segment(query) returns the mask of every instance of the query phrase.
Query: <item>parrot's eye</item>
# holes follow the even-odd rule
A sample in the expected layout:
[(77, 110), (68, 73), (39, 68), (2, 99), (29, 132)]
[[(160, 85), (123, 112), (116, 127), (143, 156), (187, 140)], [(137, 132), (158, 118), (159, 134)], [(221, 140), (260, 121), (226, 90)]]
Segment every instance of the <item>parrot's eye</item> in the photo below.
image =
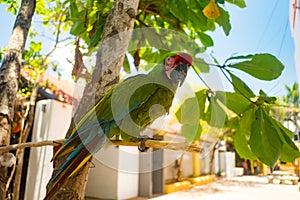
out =
[(169, 56), (169, 58), (168, 56), (165, 60), (165, 64), (168, 68), (172, 68), (174, 64), (174, 58)]

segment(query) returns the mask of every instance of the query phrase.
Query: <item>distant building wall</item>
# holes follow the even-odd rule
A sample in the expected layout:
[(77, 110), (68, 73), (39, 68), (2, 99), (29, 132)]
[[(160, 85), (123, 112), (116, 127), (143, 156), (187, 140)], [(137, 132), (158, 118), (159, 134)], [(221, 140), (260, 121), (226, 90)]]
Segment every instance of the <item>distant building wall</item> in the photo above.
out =
[(289, 4), (290, 17), (289, 22), (290, 20), (290, 25), (292, 36), (294, 40), (295, 52), (294, 54), (295, 58), (295, 62), (298, 80), (299, 83), (300, 81), (300, 1), (298, 0), (290, 0)]

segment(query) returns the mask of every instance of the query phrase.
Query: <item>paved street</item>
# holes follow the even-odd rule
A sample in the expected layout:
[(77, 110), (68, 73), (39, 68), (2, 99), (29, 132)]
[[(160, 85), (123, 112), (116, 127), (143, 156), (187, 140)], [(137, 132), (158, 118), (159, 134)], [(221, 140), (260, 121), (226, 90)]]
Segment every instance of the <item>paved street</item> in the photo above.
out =
[(245, 200), (283, 200), (287, 199), (292, 200), (299, 200), (300, 198), (299, 185), (283, 185), (275, 182), (274, 184), (268, 184), (267, 178), (263, 177), (247, 176), (242, 177), (237, 177), (231, 180), (219, 180), (213, 183), (207, 185), (194, 187), (187, 191), (182, 191), (150, 199), (153, 200), (178, 200), (182, 199), (187, 200)]

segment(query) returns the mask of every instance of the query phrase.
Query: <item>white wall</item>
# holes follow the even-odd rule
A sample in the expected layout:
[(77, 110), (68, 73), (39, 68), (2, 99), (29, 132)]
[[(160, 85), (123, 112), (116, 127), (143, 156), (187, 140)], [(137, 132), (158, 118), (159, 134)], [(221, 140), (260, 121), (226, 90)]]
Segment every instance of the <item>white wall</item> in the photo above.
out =
[[(105, 199), (117, 199), (117, 186), (118, 174), (115, 167), (118, 166), (118, 162), (119, 154), (118, 148), (113, 146), (105, 145), (100, 151), (96, 153), (92, 161), (93, 166), (90, 170), (86, 190), (86, 197), (95, 197)], [(105, 160), (105, 163), (100, 162)]]
[[(164, 164), (163, 162), (164, 170), (164, 178), (165, 180), (172, 179), (175, 177), (176, 173), (176, 171), (174, 167), (175, 163), (175, 161), (181, 157), (183, 154), (183, 160), (182, 167), (184, 175), (185, 176), (192, 174), (192, 170), (193, 165), (192, 160), (192, 154), (184, 151), (177, 151), (166, 149), (165, 149), (163, 155), (164, 153)], [(164, 139), (165, 141), (178, 142), (185, 142), (185, 138), (184, 137), (172, 134), (166, 134), (164, 135)]]
[[(65, 138), (64, 137), (69, 126), (70, 121), (72, 114), (72, 106), (53, 100), (42, 100), (37, 103), (36, 107), (35, 116), (35, 120), (33, 128), (33, 132), (32, 141), (35, 142), (45, 140), (52, 140), (61, 138)], [(25, 195), (25, 199), (30, 200), (43, 199), (46, 193), (46, 186), (48, 182), (51, 177), (53, 168), (51, 160), (53, 155), (53, 146), (45, 146), (43, 147), (35, 148), (31, 148), (29, 162), (27, 180)]]
[(120, 170), (118, 174), (118, 191), (117, 189), (118, 195), (118, 199), (126, 199), (138, 196), (139, 180), (139, 152), (137, 148), (138, 147), (134, 147), (122, 146), (123, 147), (119, 147), (120, 152), (119, 153), (119, 170)]
[[(180, 158), (181, 155), (183, 155), (182, 167), (184, 175), (185, 176), (189, 176), (193, 174), (193, 154), (189, 152), (183, 151), (176, 151), (165, 149), (164, 152), (164, 176), (165, 180), (172, 179), (176, 176), (176, 171), (174, 167), (175, 161), (175, 160)], [(203, 156), (199, 156), (200, 170), (200, 175), (207, 174), (209, 171), (209, 166), (211, 155), (211, 153), (207, 153), (207, 155)], [(164, 140), (168, 141), (179, 142), (185, 142), (185, 138), (182, 136), (175, 135), (171, 134), (168, 134), (164, 135)], [(218, 165), (218, 153), (216, 153), (215, 160), (214, 164)], [(218, 170), (218, 167), (214, 167), (214, 171)]]
[(116, 147), (110, 144), (108, 144), (98, 152), (94, 155), (92, 162), (94, 167), (90, 169), (86, 191), (86, 197), (90, 197), (104, 199), (126, 199), (138, 196), (139, 166), (139, 153), (137, 147), (128, 147), (124, 146)]
[(235, 175), (235, 153), (233, 152), (220, 152), (220, 171), (226, 173), (226, 178), (229, 179), (233, 178)]

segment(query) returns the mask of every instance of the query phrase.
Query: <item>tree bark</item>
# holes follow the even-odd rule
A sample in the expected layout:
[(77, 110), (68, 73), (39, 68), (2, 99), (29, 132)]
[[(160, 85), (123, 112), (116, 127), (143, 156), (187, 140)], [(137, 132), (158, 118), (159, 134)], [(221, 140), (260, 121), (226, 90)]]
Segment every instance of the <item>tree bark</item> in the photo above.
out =
[[(27, 37), (29, 29), (31, 25), (32, 17), (35, 10), (36, 0), (23, 0), (19, 9), (19, 10), (8, 45), (7, 50), (5, 53), (0, 71), (0, 146), (9, 145), (10, 139), (11, 128), (14, 115), (14, 107), (16, 96), (18, 89), (18, 80), (20, 76), (21, 60)], [(5, 199), (6, 195), (5, 189), (7, 178), (7, 168), (2, 166), (0, 168), (0, 199)]]
[[(115, 0), (106, 21), (100, 46), (97, 52), (96, 65), (92, 75), (92, 80), (86, 85), (82, 99), (78, 108), (74, 116), (66, 137), (68, 137), (71, 133), (76, 124), (89, 109), (92, 108), (111, 87), (118, 82), (120, 69), (123, 63), (125, 54), (131, 38), (136, 13), (139, 1), (137, 0)], [(59, 192), (52, 199), (56, 200), (65, 199), (84, 199), (85, 189), (90, 165), (89, 161), (78, 173), (78, 174), (68, 180), (67, 184), (61, 188)], [(56, 161), (56, 166), (52, 175), (52, 176), (56, 173), (58, 168), (63, 164), (66, 159), (66, 157)]]
[(213, 167), (215, 155), (216, 148), (217, 150), (218, 143), (215, 143), (214, 147), (213, 148), (212, 153), (209, 164), (209, 174), (213, 174)]
[[(34, 85), (30, 96), (29, 109), (28, 113), (25, 117), (24, 121), (26, 121), (26, 123), (22, 129), (19, 140), (19, 143), (25, 143), (27, 140), (30, 132), (33, 125), (35, 113), (35, 107), (38, 95), (38, 91), (40, 87), (41, 74), (38, 74), (38, 75), (35, 81), (34, 80)], [(19, 199), (20, 194), (20, 190), (23, 166), (24, 162), (24, 149), (18, 149), (16, 152), (17, 161), (16, 165), (15, 170), (15, 176), (13, 188), (13, 195), (14, 199)], [(53, 46), (49, 51), (44, 57), (41, 63), (42, 69), (47, 69), (47, 60), (54, 51), (56, 50), (59, 43), (59, 38), (61, 31), (62, 22), (61, 21), (62, 16), (65, 16), (66, 12), (66, 8), (64, 10), (60, 16), (59, 19), (60, 20), (57, 26), (57, 30), (55, 42)], [(14, 174), (11, 174), (12, 177)]]

